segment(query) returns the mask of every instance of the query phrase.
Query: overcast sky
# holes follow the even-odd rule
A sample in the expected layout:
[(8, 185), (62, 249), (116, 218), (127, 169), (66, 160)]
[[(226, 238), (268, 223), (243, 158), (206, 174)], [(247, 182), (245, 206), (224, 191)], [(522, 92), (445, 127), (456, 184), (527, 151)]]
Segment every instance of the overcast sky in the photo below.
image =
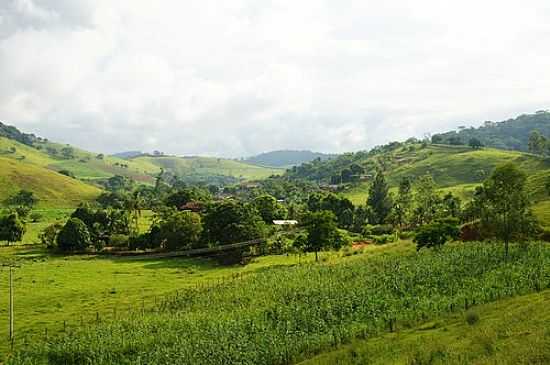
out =
[(337, 0), (326, 1), (208, 0), (0, 0), (0, 120), (29, 132), (99, 152), (158, 149), (168, 153), (243, 156), (276, 149), (308, 149), (327, 152), (352, 151), (462, 125), (478, 125), (487, 120), (497, 121), (550, 107), (550, 0), (403, 1)]

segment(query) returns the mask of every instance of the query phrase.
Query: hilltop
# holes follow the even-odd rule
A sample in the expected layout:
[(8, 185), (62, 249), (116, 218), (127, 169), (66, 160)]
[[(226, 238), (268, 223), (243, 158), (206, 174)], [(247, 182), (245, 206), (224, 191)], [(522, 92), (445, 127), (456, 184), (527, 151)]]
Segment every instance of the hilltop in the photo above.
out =
[(289, 167), (302, 164), (308, 162), (318, 159), (323, 160), (327, 160), (334, 157), (336, 155), (327, 154), (305, 150), (300, 151), (296, 150), (280, 150), (276, 151), (267, 152), (254, 156), (250, 157), (245, 160), (246, 162), (264, 166), (277, 167)]
[(432, 136), (432, 143), (440, 143), (460, 145), (466, 145), (473, 138), (477, 139), (486, 146), (503, 149), (511, 150), (528, 151), (528, 142), (530, 133), (535, 130), (539, 131), (543, 136), (550, 136), (550, 112), (546, 111), (539, 111), (534, 114), (525, 114), (509, 120), (498, 122), (487, 121), (479, 128), (461, 126), (458, 131), (451, 131), (444, 133), (436, 134)]

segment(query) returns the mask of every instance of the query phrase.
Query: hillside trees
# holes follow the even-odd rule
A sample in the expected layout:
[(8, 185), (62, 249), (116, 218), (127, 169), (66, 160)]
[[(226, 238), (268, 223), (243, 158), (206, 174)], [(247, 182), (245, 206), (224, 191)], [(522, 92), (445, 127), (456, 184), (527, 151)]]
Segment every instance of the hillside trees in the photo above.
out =
[(389, 217), (389, 221), (393, 224), (397, 226), (401, 229), (405, 226), (410, 224), (412, 209), (413, 198), (412, 193), (412, 182), (410, 178), (406, 177), (400, 181), (397, 196), (393, 204), (392, 210)]
[(378, 224), (384, 223), (392, 208), (392, 200), (389, 194), (389, 189), (384, 176), (381, 170), (378, 171), (372, 184), (369, 189), (369, 195), (367, 201), (367, 206), (371, 209), (372, 214), (369, 220), (369, 223)]
[(8, 199), (8, 204), (12, 205), (23, 206), (32, 209), (39, 201), (32, 191), (22, 189)]
[(414, 240), (417, 246), (417, 251), (423, 248), (434, 248), (438, 249), (450, 240), (456, 239), (459, 237), (460, 231), (457, 224), (457, 220), (449, 219), (441, 220), (419, 227), (415, 235)]
[(479, 149), (483, 147), (483, 143), (477, 138), (475, 137), (471, 137), (468, 143), (468, 145), (473, 149)]
[(535, 130), (530, 133), (528, 143), (528, 148), (530, 152), (534, 154), (545, 155), (550, 152), (549, 147), (550, 143), (545, 136), (541, 134), (538, 130)]
[(480, 192), (482, 201), (481, 214), (481, 221), (483, 229), (491, 233), (499, 239), (503, 241), (505, 245), (505, 255), (508, 256), (509, 248), (509, 242), (514, 239), (526, 239), (534, 233), (537, 224), (531, 212), (530, 207), (531, 203), (526, 190), (526, 175), (517, 166), (512, 163), (508, 163), (496, 168), (492, 174), (483, 184), (482, 192)]

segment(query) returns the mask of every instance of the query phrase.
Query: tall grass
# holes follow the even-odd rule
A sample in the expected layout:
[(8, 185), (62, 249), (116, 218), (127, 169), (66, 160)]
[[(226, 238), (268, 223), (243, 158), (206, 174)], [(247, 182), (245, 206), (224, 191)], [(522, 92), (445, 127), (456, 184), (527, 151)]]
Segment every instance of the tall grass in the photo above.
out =
[(82, 364), (154, 364), (167, 363), (190, 364), (285, 364), (307, 357), (356, 337), (366, 337), (397, 328), (406, 327), (446, 312), (466, 309), (472, 305), (550, 287), (550, 248), (537, 243), (527, 248), (513, 247), (509, 260), (504, 260), (501, 247), (490, 243), (449, 246), (438, 252), (423, 252), (400, 257), (382, 256), (365, 259), (354, 257), (337, 264), (316, 265), (312, 264), (270, 270), (219, 285), (200, 289), (189, 289), (165, 301), (156, 312), (87, 328), (80, 328), (50, 342), (30, 344), (8, 362), (14, 364), (47, 363)]

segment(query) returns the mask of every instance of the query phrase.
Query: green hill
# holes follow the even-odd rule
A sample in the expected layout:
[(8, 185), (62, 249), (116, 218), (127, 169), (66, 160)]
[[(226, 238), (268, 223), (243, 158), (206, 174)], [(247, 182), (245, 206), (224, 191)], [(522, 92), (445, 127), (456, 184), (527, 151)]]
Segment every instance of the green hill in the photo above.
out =
[(281, 150), (279, 151), (271, 151), (247, 158), (245, 161), (250, 163), (264, 166), (279, 167), (290, 167), (312, 161), (316, 159), (326, 160), (335, 156), (332, 155), (321, 153), (304, 150), (305, 151), (287, 150)]
[(210, 157), (198, 157), (154, 156), (142, 156), (128, 160), (132, 163), (145, 169), (150, 168), (151, 165), (160, 170), (161, 168), (177, 176), (183, 180), (192, 182), (199, 181), (210, 181), (217, 178), (219, 179), (228, 178), (235, 181), (242, 180), (253, 180), (266, 178), (272, 175), (283, 173), (282, 169), (264, 167), (251, 164), (240, 161)]
[(540, 111), (534, 114), (528, 114), (522, 115), (517, 118), (495, 123), (490, 121), (485, 122), (484, 125), (478, 128), (461, 126), (458, 131), (453, 131), (432, 135), (432, 142), (437, 143), (458, 144), (462, 144), (466, 145), (472, 138), (478, 139), (486, 146), (504, 149), (524, 151), (528, 151), (528, 142), (529, 136), (532, 131), (537, 130), (545, 136), (550, 136), (550, 112), (546, 111)]
[(76, 207), (80, 202), (94, 199), (100, 194), (101, 190), (95, 187), (73, 178), (68, 177), (48, 169), (29, 162), (15, 160), (10, 158), (0, 157), (0, 199), (2, 202), (21, 189), (32, 191), (40, 199), (39, 207)]

